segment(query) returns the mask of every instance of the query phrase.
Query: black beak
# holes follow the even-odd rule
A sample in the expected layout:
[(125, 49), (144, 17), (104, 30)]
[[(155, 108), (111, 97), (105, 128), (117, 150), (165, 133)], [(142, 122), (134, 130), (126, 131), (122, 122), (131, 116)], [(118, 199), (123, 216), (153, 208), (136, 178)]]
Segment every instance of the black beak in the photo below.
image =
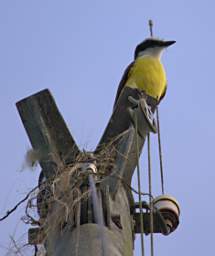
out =
[(167, 47), (177, 42), (175, 41), (164, 41), (163, 44), (164, 47)]

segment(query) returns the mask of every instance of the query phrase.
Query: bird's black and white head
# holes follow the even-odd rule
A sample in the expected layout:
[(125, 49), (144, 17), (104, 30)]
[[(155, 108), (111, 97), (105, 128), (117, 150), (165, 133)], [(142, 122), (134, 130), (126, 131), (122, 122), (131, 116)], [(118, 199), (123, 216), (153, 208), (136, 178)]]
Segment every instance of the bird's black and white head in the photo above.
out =
[(160, 59), (164, 49), (171, 45), (175, 43), (177, 41), (164, 41), (159, 39), (151, 38), (147, 38), (149, 39), (145, 39), (144, 41), (137, 45), (136, 50), (135, 48), (134, 59), (135, 59), (142, 56), (152, 56)]

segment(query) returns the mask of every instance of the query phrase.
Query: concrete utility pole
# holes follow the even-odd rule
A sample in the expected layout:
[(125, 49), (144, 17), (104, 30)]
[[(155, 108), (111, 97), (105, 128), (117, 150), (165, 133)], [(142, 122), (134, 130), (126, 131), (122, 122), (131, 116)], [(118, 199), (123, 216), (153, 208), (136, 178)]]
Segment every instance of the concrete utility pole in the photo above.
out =
[[(140, 233), (140, 214), (138, 210), (138, 205), (134, 201), (130, 187), (132, 178), (138, 159), (136, 143), (138, 138), (138, 153), (142, 150), (147, 134), (152, 131), (156, 131), (153, 115), (145, 100), (137, 91), (126, 88), (120, 97), (99, 144), (94, 152), (81, 152), (75, 142), (58, 110), (53, 98), (48, 90), (44, 90), (18, 102), (17, 107), (23, 123), (34, 150), (39, 153), (39, 160), (42, 170), (39, 181), (39, 192), (37, 198), (37, 207), (40, 218), (38, 227), (29, 229), (29, 244), (44, 244), (48, 256), (75, 256), (94, 255), (131, 256), (133, 252), (135, 233)], [(178, 226), (178, 219), (174, 215), (154, 211), (153, 233), (168, 234)], [(143, 205), (146, 209), (143, 214), (144, 234), (150, 233), (150, 214), (148, 206), (144, 201)]]

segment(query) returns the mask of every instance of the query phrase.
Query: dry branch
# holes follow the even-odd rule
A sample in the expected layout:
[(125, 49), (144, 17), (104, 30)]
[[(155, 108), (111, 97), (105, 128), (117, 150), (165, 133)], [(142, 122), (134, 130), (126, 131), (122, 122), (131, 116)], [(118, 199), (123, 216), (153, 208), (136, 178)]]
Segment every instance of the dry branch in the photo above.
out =
[(27, 200), (30, 196), (38, 187), (37, 185), (36, 187), (35, 187), (29, 192), (28, 193), (25, 197), (16, 204), (12, 209), (8, 210), (6, 214), (1, 218), (0, 217), (0, 221), (3, 221), (5, 219), (15, 211), (21, 204)]

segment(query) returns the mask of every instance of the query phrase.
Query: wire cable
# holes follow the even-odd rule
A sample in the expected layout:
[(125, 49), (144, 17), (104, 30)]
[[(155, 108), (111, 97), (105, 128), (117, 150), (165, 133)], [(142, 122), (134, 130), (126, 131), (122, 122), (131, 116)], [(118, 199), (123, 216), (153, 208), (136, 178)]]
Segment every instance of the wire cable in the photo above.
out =
[(156, 111), (157, 126), (158, 132), (158, 138), (159, 154), (160, 170), (161, 183), (162, 193), (163, 194), (165, 193), (164, 188), (164, 179), (163, 164), (163, 157), (162, 152), (161, 139), (160, 126), (159, 111), (157, 106)]
[[(153, 204), (152, 199), (153, 198), (149, 197), (150, 213), (150, 242), (151, 256), (154, 256), (154, 241), (153, 237), (154, 225), (153, 211), (154, 212), (153, 208)], [(150, 134), (149, 132), (147, 136), (147, 140), (148, 158), (148, 176), (149, 194), (151, 195), (152, 193), (152, 182), (151, 165), (151, 160), (150, 143)]]
[(141, 252), (142, 256), (144, 256), (144, 231), (143, 214), (142, 202), (141, 195), (141, 184), (140, 173), (139, 156), (140, 155), (139, 150), (138, 130), (137, 127), (137, 116), (135, 112), (135, 128), (136, 144), (136, 148), (137, 166), (137, 171), (138, 189), (139, 206), (140, 212), (140, 225), (141, 235), (140, 233), (141, 239)]
[[(160, 173), (161, 181), (162, 194), (164, 194), (164, 177), (163, 166), (162, 151), (161, 142), (160, 127), (159, 112), (158, 107), (157, 105), (156, 112), (157, 125), (158, 133), (158, 138), (159, 154), (160, 169)], [(150, 34), (151, 37), (153, 37), (153, 21), (150, 19), (148, 22)]]

